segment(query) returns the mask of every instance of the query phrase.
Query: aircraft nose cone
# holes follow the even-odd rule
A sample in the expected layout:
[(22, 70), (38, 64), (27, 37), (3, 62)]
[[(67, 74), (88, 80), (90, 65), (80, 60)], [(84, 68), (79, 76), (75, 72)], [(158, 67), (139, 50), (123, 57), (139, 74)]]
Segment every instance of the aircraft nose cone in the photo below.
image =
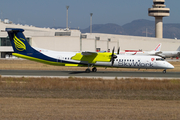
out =
[(168, 66), (167, 64), (168, 69), (174, 69), (174, 66), (169, 63)]

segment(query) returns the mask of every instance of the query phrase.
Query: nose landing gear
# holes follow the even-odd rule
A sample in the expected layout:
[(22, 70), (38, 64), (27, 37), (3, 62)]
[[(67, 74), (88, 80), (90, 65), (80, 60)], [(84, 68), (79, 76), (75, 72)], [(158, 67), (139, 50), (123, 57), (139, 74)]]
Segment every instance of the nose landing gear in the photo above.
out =
[(166, 69), (162, 71), (164, 72), (163, 73), (165, 74), (166, 73)]

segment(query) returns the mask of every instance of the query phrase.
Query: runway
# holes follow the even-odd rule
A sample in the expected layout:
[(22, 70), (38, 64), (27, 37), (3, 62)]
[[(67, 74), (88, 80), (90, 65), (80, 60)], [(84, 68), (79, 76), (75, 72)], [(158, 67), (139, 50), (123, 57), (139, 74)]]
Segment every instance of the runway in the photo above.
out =
[(159, 72), (139, 72), (121, 71), (102, 71), (86, 73), (83, 71), (67, 71), (49, 70), (0, 70), (0, 75), (3, 77), (72, 77), (70, 76), (75, 77), (99, 78), (112, 78), (110, 79), (119, 78), (154, 78), (161, 79), (165, 78), (169, 79), (173, 78), (180, 79), (180, 72), (168, 72), (164, 74), (165, 73)]

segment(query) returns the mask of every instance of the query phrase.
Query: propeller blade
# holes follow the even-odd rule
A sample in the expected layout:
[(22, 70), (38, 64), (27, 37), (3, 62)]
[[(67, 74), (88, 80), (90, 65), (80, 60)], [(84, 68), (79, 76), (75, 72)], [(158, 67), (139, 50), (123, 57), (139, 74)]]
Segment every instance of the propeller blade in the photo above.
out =
[(111, 63), (111, 67), (113, 67), (114, 61), (114, 59)]
[(115, 47), (113, 47), (112, 53), (114, 56), (114, 51)]
[(115, 46), (112, 51), (111, 60), (112, 61), (113, 60), (114, 52)]
[(115, 46), (112, 51), (111, 60), (111, 67), (112, 67), (114, 63), (114, 59), (118, 57), (115, 55), (114, 56), (114, 52)]
[(118, 56), (120, 52), (120, 48), (119, 46), (117, 53)]

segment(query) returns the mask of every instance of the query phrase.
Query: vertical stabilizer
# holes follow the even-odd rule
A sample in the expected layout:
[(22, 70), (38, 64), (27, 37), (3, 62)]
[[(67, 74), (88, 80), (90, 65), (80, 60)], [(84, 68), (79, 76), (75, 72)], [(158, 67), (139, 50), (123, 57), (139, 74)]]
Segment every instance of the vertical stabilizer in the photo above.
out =
[(23, 29), (11, 28), (6, 28), (6, 30), (8, 34), (13, 48), (15, 53), (33, 53), (35, 50), (30, 46), (25, 37), (23, 33), (24, 30)]
[(175, 51), (180, 51), (180, 45), (177, 50)]
[(157, 52), (159, 52), (161, 48), (161, 45), (163, 44), (159, 43), (155, 49), (154, 51)]

